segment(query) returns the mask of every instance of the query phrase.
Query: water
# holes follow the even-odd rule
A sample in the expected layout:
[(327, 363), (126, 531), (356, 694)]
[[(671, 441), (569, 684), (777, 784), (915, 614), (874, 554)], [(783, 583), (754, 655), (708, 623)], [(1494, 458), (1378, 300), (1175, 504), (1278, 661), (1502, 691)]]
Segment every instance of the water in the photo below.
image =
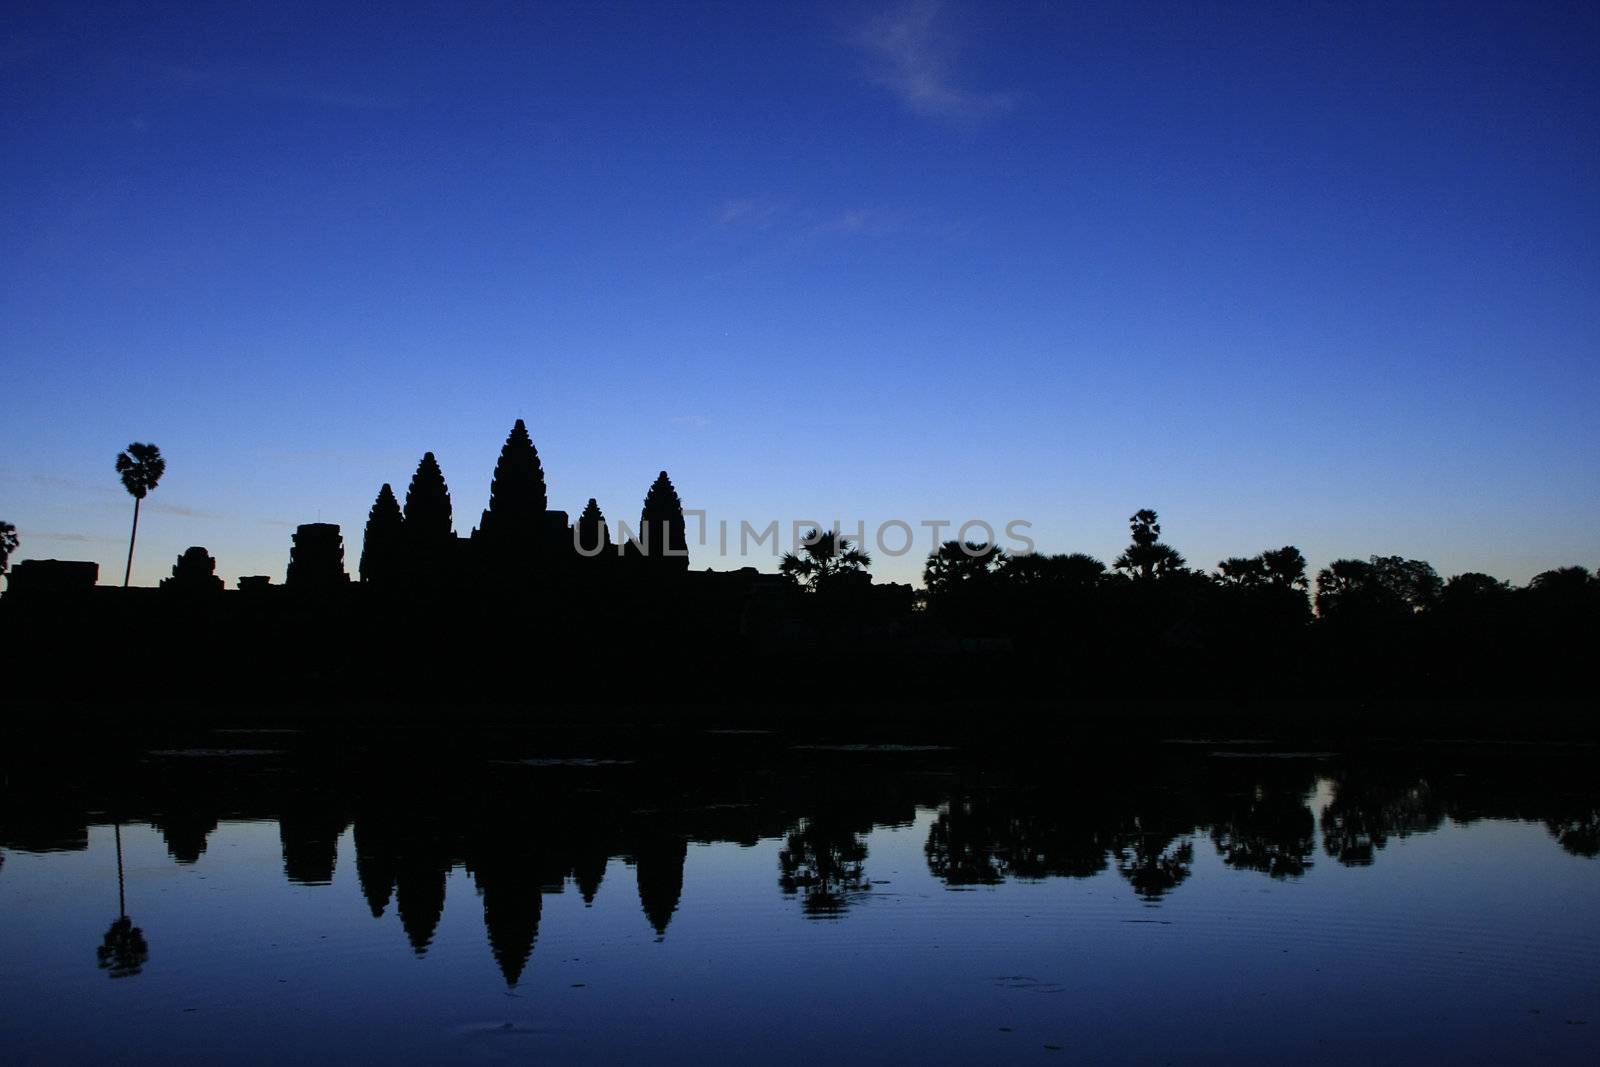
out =
[(434, 764), (422, 751), (315, 758), (258, 747), (156, 752), (64, 784), (53, 773), (10, 782), (0, 825), (0, 1039), (9, 1061), (281, 1061), (290, 1057), (645, 1062), (880, 1060), (1464, 1062), (1600, 1062), (1600, 797), (1589, 756), (1221, 754), (1172, 746), (1049, 760), (900, 748), (796, 748), (725, 737), (692, 757), (599, 753)]

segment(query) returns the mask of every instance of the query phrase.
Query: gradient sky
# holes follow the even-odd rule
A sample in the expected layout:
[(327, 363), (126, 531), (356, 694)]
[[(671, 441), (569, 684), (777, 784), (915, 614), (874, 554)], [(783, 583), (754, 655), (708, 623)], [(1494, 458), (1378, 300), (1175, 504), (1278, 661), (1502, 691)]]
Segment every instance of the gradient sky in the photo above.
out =
[[(367, 510), (382, 481), (403, 489), (425, 449), (439, 455), (463, 535), (478, 521), (497, 451), (515, 417), (528, 420), (556, 506), (575, 513), (594, 495), (612, 520), (632, 519), (659, 469), (715, 521), (1028, 519), (1039, 549), (1115, 556), (1135, 508), (1157, 507), (1168, 539), (1196, 565), (1293, 542), (1312, 560), (1395, 553), (1521, 581), (1555, 564), (1600, 565), (1600, 8), (1593, 4), (939, 4), (9, 4), (0, 35), (0, 516), (18, 525), (22, 557), (98, 559), (104, 581), (120, 581), (131, 504), (111, 465), (130, 440), (158, 442), (170, 470), (144, 511), (134, 582), (153, 585), (188, 544), (208, 546), (222, 575), (283, 574), (293, 525), (318, 519), (342, 524), (353, 571)], [(919, 557), (880, 560), (879, 577), (907, 580), (921, 571)], [(738, 565), (696, 547), (694, 567)]]

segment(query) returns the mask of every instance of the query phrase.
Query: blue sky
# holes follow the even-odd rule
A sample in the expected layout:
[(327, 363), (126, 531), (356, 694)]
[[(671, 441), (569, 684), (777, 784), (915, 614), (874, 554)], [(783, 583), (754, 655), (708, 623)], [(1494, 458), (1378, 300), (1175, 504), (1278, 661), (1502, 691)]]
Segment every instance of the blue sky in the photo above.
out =
[[(153, 585), (188, 544), (208, 546), (224, 576), (283, 573), (294, 524), (342, 523), (353, 567), (368, 506), (382, 481), (403, 489), (424, 450), (439, 455), (463, 535), (478, 521), (496, 453), (514, 418), (527, 419), (558, 506), (575, 513), (594, 495), (612, 520), (633, 519), (657, 470), (669, 469), (686, 503), (728, 521), (1028, 520), (1040, 550), (1116, 554), (1135, 508), (1158, 508), (1169, 540), (1197, 564), (1293, 542), (1318, 566), (1339, 555), (1402, 554), (1521, 581), (1551, 565), (1600, 563), (1600, 8), (1590, 5), (949, 3), (878, 5), (16, 5), (0, 40), (0, 516), (18, 525), (26, 557), (93, 558), (119, 580), (131, 507), (111, 464), (130, 440), (160, 443), (170, 470), (143, 517), (134, 582)], [(921, 570), (914, 556), (880, 560), (879, 576), (906, 581)], [(695, 567), (742, 563), (696, 547)]]

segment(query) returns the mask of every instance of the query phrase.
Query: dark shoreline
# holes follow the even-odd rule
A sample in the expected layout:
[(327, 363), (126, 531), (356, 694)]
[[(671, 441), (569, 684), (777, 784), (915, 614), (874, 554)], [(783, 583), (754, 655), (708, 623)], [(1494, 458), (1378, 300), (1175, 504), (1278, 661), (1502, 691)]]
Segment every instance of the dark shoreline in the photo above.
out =
[(130, 701), (125, 703), (11, 700), (0, 713), (0, 742), (16, 756), (71, 745), (82, 750), (110, 751), (158, 746), (206, 746), (217, 737), (279, 734), (313, 747), (420, 746), (493, 756), (497, 747), (573, 753), (625, 750), (667, 755), (695, 749), (709, 737), (745, 736), (777, 745), (941, 746), (976, 753), (1065, 753), (1107, 745), (1193, 744), (1218, 748), (1376, 750), (1421, 746), (1587, 749), (1600, 744), (1600, 724), (1587, 704), (1576, 701), (1078, 701), (840, 702), (826, 706), (768, 703), (553, 704), (536, 706), (507, 702), (273, 701)]

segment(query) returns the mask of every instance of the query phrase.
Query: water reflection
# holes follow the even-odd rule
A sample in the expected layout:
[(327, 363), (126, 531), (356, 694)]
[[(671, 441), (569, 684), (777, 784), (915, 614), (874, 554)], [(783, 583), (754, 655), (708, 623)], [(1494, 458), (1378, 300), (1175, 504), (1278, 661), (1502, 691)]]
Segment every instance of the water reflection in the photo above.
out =
[(149, 946), (141, 929), (134, 926), (126, 911), (125, 880), (121, 835), (121, 822), (114, 825), (118, 888), (119, 917), (112, 922), (96, 952), (99, 967), (107, 972), (114, 979), (138, 975), (149, 958)]
[(643, 925), (657, 941), (665, 940), (683, 898), (690, 843), (778, 841), (775, 889), (809, 919), (841, 919), (874, 896), (870, 834), (878, 827), (910, 825), (919, 810), (928, 813), (923, 853), (928, 871), (948, 888), (994, 886), (1012, 880), (1087, 879), (1114, 872), (1141, 901), (1156, 907), (1195, 877), (1197, 844), (1208, 841), (1225, 867), (1291, 884), (1314, 873), (1318, 852), (1345, 868), (1371, 867), (1394, 841), (1456, 823), (1506, 818), (1542, 825), (1558, 848), (1580, 858), (1600, 855), (1600, 789), (1579, 760), (1278, 758), (1162, 752), (1084, 757), (1070, 765), (1009, 765), (1003, 770), (958, 756), (781, 755), (772, 763), (684, 759), (620, 766), (489, 763), (444, 768), (390, 760), (331, 768), (288, 761), (249, 775), (237, 775), (225, 760), (152, 761), (114, 784), (45, 790), (14, 783), (5, 796), (0, 849), (32, 853), (85, 850), (90, 826), (112, 821), (118, 861), (119, 913), (97, 950), (99, 966), (115, 977), (138, 975), (149, 959), (149, 946), (126, 912), (120, 822), (90, 812), (121, 811), (157, 829), (175, 865), (194, 865), (224, 818), (276, 819), (285, 881), (312, 888), (338, 879), (340, 841), (352, 834), (355, 881), (373, 919), (394, 911), (413, 954), (426, 958), (443, 916), (451, 871), (465, 871), (480, 897), (487, 946), (508, 988), (517, 987), (535, 958), (546, 896), (574, 889), (588, 906), (598, 898), (613, 859), (632, 867)]

